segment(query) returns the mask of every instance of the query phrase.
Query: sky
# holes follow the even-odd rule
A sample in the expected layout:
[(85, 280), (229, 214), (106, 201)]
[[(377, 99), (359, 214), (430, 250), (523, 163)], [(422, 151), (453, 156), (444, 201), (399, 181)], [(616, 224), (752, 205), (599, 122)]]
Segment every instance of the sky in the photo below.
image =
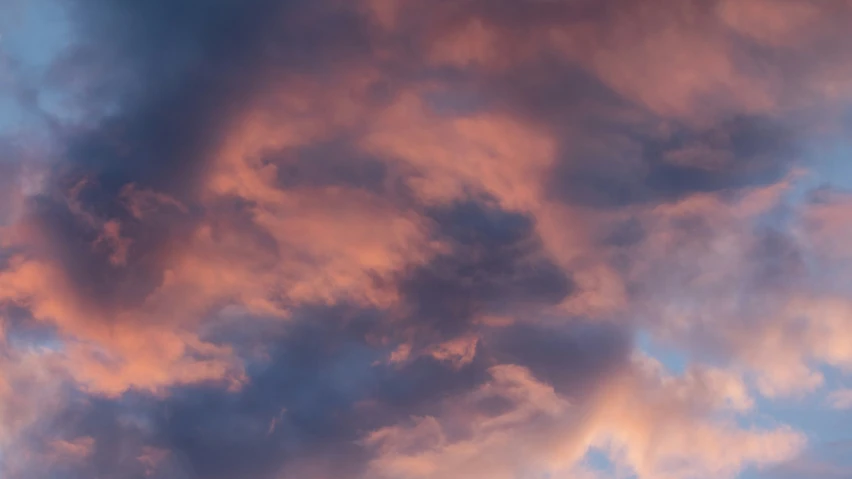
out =
[(852, 204), (852, 0), (0, 0), (0, 479), (852, 479)]

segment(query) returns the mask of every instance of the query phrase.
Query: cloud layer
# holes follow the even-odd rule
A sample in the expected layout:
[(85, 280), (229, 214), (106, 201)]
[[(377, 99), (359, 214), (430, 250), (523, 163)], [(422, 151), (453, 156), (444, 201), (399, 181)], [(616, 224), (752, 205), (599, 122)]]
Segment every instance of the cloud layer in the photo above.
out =
[[(728, 478), (743, 477), (841, 477), (849, 467), (831, 457), (823, 438), (774, 409), (793, 402), (810, 411), (849, 412), (852, 368), (851, 183), (826, 173), (820, 145), (845, 145), (852, 88), (848, 42), (849, 2), (796, 0), (434, 0), (149, 0), (73, 0), (56, 5), (39, 0), (62, 14), (72, 34), (53, 57), (38, 68), (5, 60), (11, 84), (30, 83), (32, 122), (0, 134), (0, 476), (12, 478), (324, 479)], [(20, 45), (3, 57), (24, 60), (35, 53)]]

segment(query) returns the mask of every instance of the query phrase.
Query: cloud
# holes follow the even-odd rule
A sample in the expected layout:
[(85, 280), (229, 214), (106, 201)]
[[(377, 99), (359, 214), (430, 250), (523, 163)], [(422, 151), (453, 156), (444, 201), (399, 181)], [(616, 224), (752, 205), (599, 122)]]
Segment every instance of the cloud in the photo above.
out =
[(849, 462), (848, 455), (850, 445), (849, 441), (833, 441), (823, 443), (811, 448), (795, 458), (765, 471), (764, 477), (784, 479), (795, 479), (809, 477), (822, 479), (841, 478), (849, 475), (852, 470), (852, 466)]
[[(555, 474), (570, 471), (585, 455), (589, 447), (598, 444), (611, 448), (617, 460), (641, 477), (730, 477), (746, 463), (769, 464), (795, 454), (804, 442), (803, 437), (786, 428), (764, 431), (740, 429), (724, 421), (714, 421), (693, 416), (709, 406), (711, 410), (721, 405), (704, 403), (703, 390), (734, 379), (714, 371), (696, 371), (683, 378), (661, 377), (640, 360), (606, 382), (584, 389), (593, 391), (592, 397), (570, 401), (558, 394), (552, 386), (538, 381), (526, 368), (514, 365), (501, 365), (490, 368), (491, 380), (467, 395), (448, 402), (444, 417), (414, 417), (406, 424), (379, 429), (366, 437), (365, 442), (379, 451), (378, 457), (371, 462), (371, 473), (379, 477), (427, 478), (438, 477), (522, 477), (526, 474)], [(721, 394), (737, 409), (742, 395), (742, 385)], [(692, 441), (684, 441), (681, 420), (690, 423)], [(738, 444), (736, 453), (729, 445), (733, 443)]]
[(833, 408), (838, 409), (847, 409), (852, 408), (852, 392), (846, 389), (843, 389), (832, 392), (828, 398), (829, 403)]
[(761, 408), (789, 396), (813, 404), (844, 405), (844, 391), (824, 392), (835, 372), (852, 369), (848, 229), (850, 193), (825, 183), (810, 145), (844, 133), (850, 88), (846, 48), (849, 5), (801, 1), (560, 0), (164, 1), (74, 0), (63, 4), (72, 32), (62, 52), (33, 78), (31, 107), (44, 121), (33, 135), (0, 138), (0, 473), (5, 477), (228, 478), (504, 478), (608, 476), (594, 457), (604, 457), (617, 474), (668, 479), (733, 477), (750, 468), (764, 471), (805, 458), (807, 427)]

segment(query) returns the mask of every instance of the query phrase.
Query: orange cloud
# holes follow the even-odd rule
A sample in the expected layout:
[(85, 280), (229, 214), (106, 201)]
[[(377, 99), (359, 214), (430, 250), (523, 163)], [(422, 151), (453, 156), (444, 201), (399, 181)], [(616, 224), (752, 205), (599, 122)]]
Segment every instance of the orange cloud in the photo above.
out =
[(717, 6), (717, 13), (728, 26), (742, 34), (774, 47), (794, 47), (817, 25), (824, 12), (815, 5), (809, 2), (791, 2), (787, 1), (775, 2), (763, 0), (752, 0), (741, 2), (730, 0), (720, 2)]
[[(639, 477), (732, 477), (747, 464), (765, 465), (782, 461), (795, 455), (804, 444), (803, 436), (785, 427), (769, 430), (742, 429), (727, 419), (713, 418), (725, 410), (744, 411), (752, 405), (741, 380), (723, 370), (696, 369), (683, 376), (670, 376), (650, 359), (637, 357), (629, 368), (606, 380), (587, 402), (573, 403), (561, 397), (550, 386), (539, 381), (525, 368), (512, 365), (495, 366), (490, 371), (493, 380), (465, 396), (448, 400), (444, 416), (413, 418), (409, 424), (393, 426), (374, 431), (363, 440), (379, 452), (369, 472), (377, 477), (428, 478), (483, 477), (510, 478), (523, 474), (582, 472), (582, 460), (591, 446), (607, 450), (612, 460), (634, 472)], [(486, 400), (503, 404), (497, 411), (481, 409)]]
[(483, 115), (446, 119), (428, 110), (421, 98), (412, 94), (404, 94), (393, 104), (378, 115), (362, 143), (367, 151), (398, 162), (413, 173), (407, 180), (422, 201), (429, 203), (443, 203), (465, 198), (468, 188), (477, 193), (492, 194), (503, 208), (527, 210), (540, 202), (542, 176), (553, 160), (555, 144), (547, 135), (529, 126), (506, 117)]
[[(263, 10), (277, 2), (213, 4), (216, 18), (169, 16), (167, 29), (151, 20), (171, 7), (120, 2), (147, 40), (125, 39), (103, 57), (122, 60), (102, 91), (124, 81), (125, 58), (144, 56), (110, 116), (75, 125), (51, 125), (68, 144), (67, 166), (0, 169), (0, 306), (26, 311), (24, 322), (51, 330), (57, 342), (45, 348), (14, 337), (17, 319), (0, 317), (0, 449), (18, 454), (39, 421), (64, 407), (63, 387), (118, 402), (133, 390), (160, 404), (180, 386), (211, 384), (236, 395), (255, 376), (249, 364), (259, 349), (279, 347), (280, 337), (243, 341), (216, 333), (223, 322), (260, 334), (261, 321), (345, 323), (336, 314), (301, 317), (304, 309), (333, 307), (373, 314), (379, 318), (344, 339), (362, 348), (341, 366), (319, 367), (316, 407), (329, 426), (371, 428), (360, 444), (368, 477), (403, 479), (513, 479), (527, 472), (590, 478), (589, 450), (603, 451), (618, 468), (643, 479), (731, 478), (748, 466), (764, 467), (795, 456), (806, 443), (802, 434), (782, 425), (761, 429), (745, 427), (759, 394), (767, 398), (812, 394), (824, 384), (823, 367), (852, 370), (852, 305), (849, 283), (852, 196), (825, 188), (803, 202), (798, 140), (835, 128), (852, 91), (845, 43), (850, 4), (784, 0), (492, 1), (365, 0), (360, 2), (316, 2)], [(604, 372), (590, 367), (575, 392), (519, 360), (506, 360), (489, 334), (532, 323), (581, 330), (580, 320), (630, 336), (643, 334), (682, 353), (686, 371), (675, 375), (634, 346), (634, 355)], [(447, 395), (377, 400), (389, 376), (415, 375), (417, 366), (431, 371), (428, 381), (458, 381)], [(479, 228), (466, 214), (448, 220), (435, 213), (471, 203), (498, 212), (472, 248), (461, 248), (446, 227)], [(100, 460), (93, 437), (58, 433), (46, 447), (58, 465)], [(159, 447), (142, 446), (134, 461), (151, 477), (169, 474), (178, 454)], [(358, 408), (398, 400), (390, 414), (339, 425), (351, 393)], [(271, 441), (294, 433), (282, 418), (264, 410), (259, 434)], [(329, 476), (324, 464), (307, 453), (293, 467), (299, 477)], [(443, 260), (452, 264), (448, 275), (425, 285), (409, 280)], [(556, 271), (539, 283), (516, 273), (540, 263)], [(505, 249), (501, 237), (510, 216), (525, 228)], [(21, 452), (12, 477), (27, 477), (26, 463), (45, 458)], [(349, 429), (322, 441), (326, 457), (337, 457), (334, 440), (356, 434)], [(824, 402), (845, 409), (849, 392), (838, 389)], [(556, 282), (562, 289), (542, 300), (525, 288), (547, 291)], [(366, 349), (367, 367), (348, 377)], [(221, 19), (234, 19), (234, 31), (219, 32)], [(505, 276), (525, 282), (490, 288)], [(176, 57), (158, 55), (174, 41)]]

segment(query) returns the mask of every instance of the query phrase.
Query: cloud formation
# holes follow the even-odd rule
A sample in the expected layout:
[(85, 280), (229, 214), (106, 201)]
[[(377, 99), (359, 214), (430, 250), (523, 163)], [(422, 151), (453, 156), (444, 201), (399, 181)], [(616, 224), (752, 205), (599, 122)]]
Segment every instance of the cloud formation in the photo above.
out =
[[(770, 407), (786, 401), (804, 402), (809, 410), (848, 410), (852, 361), (852, 301), (849, 185), (827, 175), (816, 146), (845, 141), (852, 90), (847, 27), (852, 3), (802, 0), (461, 0), (234, 0), (40, 1), (61, 12), (72, 34), (52, 59), (28, 74), (39, 124), (0, 136), (0, 476), (22, 478), (322, 479), (326, 477), (396, 479), (627, 477), (666, 479), (734, 478), (757, 473), (772, 477), (835, 477), (842, 468), (817, 433)], [(20, 45), (8, 57), (34, 54)]]

